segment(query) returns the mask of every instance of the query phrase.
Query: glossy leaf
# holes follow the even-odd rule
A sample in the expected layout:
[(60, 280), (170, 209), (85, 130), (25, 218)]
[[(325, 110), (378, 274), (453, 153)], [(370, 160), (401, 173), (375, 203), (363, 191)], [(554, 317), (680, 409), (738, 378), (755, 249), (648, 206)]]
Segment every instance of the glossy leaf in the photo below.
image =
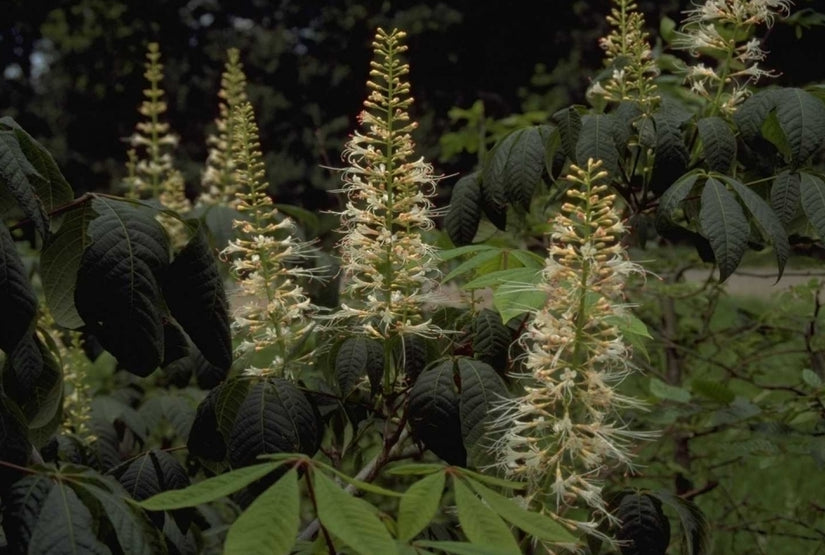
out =
[(497, 549), (502, 553), (517, 555), (521, 552), (509, 528), (493, 510), (479, 499), (460, 479), (454, 477), (453, 482), (455, 493), (455, 500), (460, 524), (463, 532), (472, 543)]
[(37, 298), (14, 242), (7, 228), (0, 221), (0, 312), (3, 316), (3, 324), (0, 328), (0, 349), (8, 355), (29, 332), (37, 310)]
[(702, 142), (705, 160), (710, 170), (726, 174), (736, 158), (736, 139), (728, 124), (723, 118), (716, 116), (701, 118), (697, 123), (699, 137)]
[(452, 360), (447, 360), (422, 372), (416, 381), (410, 393), (409, 402), (409, 423), (414, 437), (441, 458), (450, 464), (462, 466), (466, 464), (467, 454), (462, 441), (461, 427), (459, 411), (459, 398), (456, 387)]
[(704, 234), (708, 239), (714, 252), (715, 258), (720, 270), (720, 281), (726, 280), (738, 266), (746, 248), (749, 231), (749, 225), (741, 207), (733, 196), (722, 183), (713, 177), (709, 177), (706, 181), (702, 195), (702, 203), (700, 211), (700, 221)]
[(448, 209), (444, 222), (445, 229), (453, 243), (457, 246), (467, 245), (471, 244), (477, 232), (482, 212), (482, 203), (481, 187), (478, 175), (474, 173), (463, 177), (456, 182), (453, 188)]
[(800, 192), (803, 209), (806, 216), (816, 231), (820, 238), (825, 238), (825, 183), (819, 176), (805, 172), (800, 174)]
[(761, 131), (763, 124), (771, 111), (776, 107), (777, 99), (777, 90), (773, 89), (766, 89), (758, 92), (746, 99), (738, 108), (734, 113), (733, 119), (738, 128), (741, 135), (745, 142), (755, 147), (762, 138)]
[(439, 507), (445, 483), (445, 474), (441, 472), (436, 472), (426, 476), (411, 485), (403, 495), (399, 504), (398, 521), (398, 538), (403, 541), (410, 540), (423, 530), (435, 515)]
[(293, 468), (260, 495), (253, 502), (229, 528), (223, 553), (243, 555), (255, 553), (264, 553), (272, 555), (289, 555), (294, 544), (300, 522), (300, 502), (297, 471)]

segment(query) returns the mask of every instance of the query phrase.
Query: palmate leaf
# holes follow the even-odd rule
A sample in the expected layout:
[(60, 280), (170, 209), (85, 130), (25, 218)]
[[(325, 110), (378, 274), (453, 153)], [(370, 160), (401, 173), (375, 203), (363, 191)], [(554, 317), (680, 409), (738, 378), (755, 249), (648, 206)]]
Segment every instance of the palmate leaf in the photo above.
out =
[(820, 238), (825, 238), (825, 182), (819, 176), (805, 172), (800, 173), (800, 190), (803, 209), (806, 216), (816, 231)]
[(163, 229), (150, 213), (126, 202), (96, 196), (92, 202), (92, 209), (99, 215), (89, 223), (87, 231), (92, 242), (83, 254), (77, 277), (75, 300), (78, 312), (90, 331), (98, 338), (105, 349), (112, 353), (126, 370), (141, 376), (149, 375), (163, 361), (163, 316), (160, 309), (162, 298), (158, 277), (165, 269), (169, 260), (167, 240)]
[(749, 224), (740, 205), (735, 198), (719, 180), (709, 176), (703, 189), (700, 213), (700, 221), (704, 235), (708, 238), (714, 253), (720, 272), (720, 281), (725, 281), (736, 269), (746, 249), (749, 230)]
[(384, 358), (383, 345), (375, 340), (361, 336), (347, 338), (337, 351), (335, 361), (335, 373), (342, 396), (346, 397), (354, 390), (358, 383), (364, 376), (368, 376), (373, 390), (377, 390), (380, 386), (384, 370)]
[(496, 549), (503, 553), (517, 555), (521, 552), (509, 528), (493, 510), (479, 499), (459, 478), (454, 477), (453, 482), (456, 506), (459, 520), (463, 532), (472, 543)]
[(34, 528), (28, 552), (40, 555), (61, 555), (65, 554), (78, 555), (109, 554), (110, 550), (96, 538), (97, 523), (89, 509), (66, 483), (59, 481), (53, 485), (42, 505), (37, 522)]
[(452, 360), (447, 360), (422, 372), (416, 381), (410, 393), (409, 402), (409, 422), (413, 437), (422, 443), (435, 454), (450, 464), (461, 466), (466, 464), (467, 455), (462, 439), (459, 409), (459, 396), (456, 388), (454, 374), (454, 365)]
[(727, 173), (736, 157), (736, 137), (727, 122), (723, 118), (716, 116), (701, 118), (697, 123), (699, 137), (702, 142), (705, 159), (710, 170), (722, 173)]
[(77, 311), (74, 300), (78, 271), (84, 251), (91, 241), (86, 232), (88, 224), (96, 215), (89, 202), (84, 202), (64, 214), (60, 228), (43, 250), (41, 258), (41, 274), (46, 301), (50, 312), (58, 325), (72, 329), (82, 327), (84, 323)]
[(214, 365), (228, 371), (232, 363), (232, 346), (229, 326), (228, 303), (222, 279), (219, 273), (215, 256), (208, 242), (204, 228), (199, 225), (196, 234), (175, 258), (165, 273), (162, 284), (165, 298), (172, 314), (181, 325), (206, 359)]
[(800, 196), (800, 175), (795, 172), (791, 172), (786, 170), (778, 174), (775, 178), (771, 188), (770, 197), (771, 208), (776, 213), (783, 225), (788, 225), (796, 216), (799, 210)]
[(245, 399), (238, 409), (233, 429), (228, 441), (229, 459), (233, 467), (245, 466), (254, 462), (259, 455), (275, 453), (290, 453), (299, 452), (312, 455), (317, 451), (320, 440), (320, 428), (315, 411), (303, 393), (289, 381), (282, 379), (273, 379), (254, 384), (249, 390)]
[(783, 88), (776, 92), (776, 115), (780, 126), (789, 144), (792, 163), (797, 166), (803, 163), (820, 148), (825, 140), (825, 105), (817, 98), (804, 90), (796, 88)]
[(602, 168), (608, 172), (608, 180), (615, 178), (619, 175), (619, 154), (613, 138), (613, 116), (608, 114), (597, 114), (582, 116), (582, 126), (576, 146), (575, 157), (576, 163), (580, 166), (586, 166), (588, 159), (599, 160), (603, 162)]
[(300, 522), (300, 502), (297, 471), (293, 468), (260, 495), (255, 500), (239, 517), (229, 529), (224, 547), (224, 553), (228, 555), (244, 555), (256, 553), (264, 553), (272, 555), (289, 555), (294, 544)]
[(49, 226), (49, 219), (42, 202), (38, 197), (36, 181), (47, 182), (46, 178), (40, 174), (26, 157), (20, 145), (19, 140), (15, 131), (4, 126), (0, 126), (0, 188), (5, 188), (15, 200), (23, 213), (34, 225), (41, 237), (46, 238)]
[(445, 483), (445, 472), (436, 472), (426, 476), (411, 485), (403, 495), (399, 503), (398, 522), (398, 539), (404, 541), (412, 539), (426, 527), (438, 511)]
[(0, 328), (0, 349), (8, 355), (26, 335), (30, 333), (31, 325), (36, 313), (37, 305), (37, 298), (11, 236), (4, 224), (0, 221), (0, 312), (3, 318), (3, 324)]
[(490, 446), (485, 440), (488, 425), (494, 414), (494, 407), (508, 397), (508, 392), (501, 378), (491, 366), (481, 361), (465, 358), (458, 358), (457, 363), (461, 385), (461, 390), (459, 400), (459, 414), (461, 422), (461, 432), (465, 448), (474, 466), (479, 466)]
[(786, 264), (791, 252), (787, 234), (781, 222), (775, 213), (761, 197), (736, 179), (725, 176), (721, 178), (731, 186), (738, 195), (758, 225), (773, 245), (778, 267), (778, 280), (782, 275)]
[(366, 555), (397, 553), (395, 543), (383, 523), (379, 520), (371, 506), (363, 500), (352, 496), (345, 492), (328, 477), (320, 472), (312, 472), (311, 477), (313, 483), (318, 515), (321, 525), (356, 552)]
[(453, 188), (449, 207), (444, 222), (445, 228), (452, 242), (457, 246), (467, 245), (471, 244), (477, 232), (482, 212), (481, 201), (482, 203), (481, 187), (478, 174), (474, 173), (463, 177), (457, 181)]

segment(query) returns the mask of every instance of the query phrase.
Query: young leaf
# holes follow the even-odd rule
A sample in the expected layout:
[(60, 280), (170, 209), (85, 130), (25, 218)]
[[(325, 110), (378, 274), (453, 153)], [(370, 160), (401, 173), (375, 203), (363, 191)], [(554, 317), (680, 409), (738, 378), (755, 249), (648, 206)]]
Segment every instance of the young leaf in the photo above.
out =
[(705, 235), (710, 242), (720, 271), (720, 281), (725, 281), (736, 269), (745, 251), (749, 229), (748, 222), (740, 206), (732, 195), (722, 183), (713, 177), (709, 177), (706, 181), (702, 195), (702, 203), (700, 211), (700, 222)]
[(790, 245), (784, 227), (775, 213), (761, 197), (740, 182), (730, 177), (723, 177), (724, 181), (731, 185), (755, 220), (758, 226), (763, 230), (773, 245), (778, 267), (778, 279), (781, 278), (786, 263), (791, 253)]
[(489, 365), (480, 361), (464, 358), (458, 358), (457, 363), (461, 384), (461, 390), (459, 404), (462, 437), (465, 448), (472, 459), (472, 463), (476, 466), (482, 461), (490, 445), (484, 439), (488, 424), (493, 414), (495, 405), (508, 397), (507, 389), (497, 372)]
[(90, 330), (125, 369), (143, 377), (150, 374), (163, 360), (163, 336), (162, 315), (159, 309), (162, 299), (158, 277), (168, 264), (168, 248), (166, 236), (160, 224), (148, 213), (129, 203), (97, 197), (92, 202), (93, 210), (100, 215), (88, 224), (88, 233), (92, 242), (83, 254), (77, 278), (75, 301), (78, 312)]
[(384, 357), (383, 346), (375, 340), (361, 336), (347, 338), (340, 347), (336, 355), (335, 364), (336, 376), (342, 396), (346, 397), (354, 390), (361, 378), (367, 375), (374, 391), (380, 387), (384, 369)]
[(399, 505), (398, 520), (398, 540), (409, 541), (425, 528), (435, 515), (439, 507), (445, 482), (445, 474), (441, 472), (436, 472), (426, 476), (409, 487), (402, 497)]
[(465, 485), (461, 479), (453, 477), (456, 505), (458, 516), (463, 532), (472, 543), (498, 549), (502, 553), (518, 555), (520, 550), (509, 528), (492, 509), (480, 501), (476, 495)]
[(300, 522), (300, 502), (297, 471), (293, 468), (260, 495), (255, 500), (239, 517), (228, 530), (223, 552), (229, 555), (243, 555), (257, 553), (264, 553), (274, 555), (289, 555), (294, 544)]
[(502, 256), (502, 249), (495, 249), (483, 250), (463, 262), (452, 270), (443, 278), (443, 282), (446, 282), (457, 277), (468, 273), (476, 269), (497, 258)]
[(781, 128), (789, 144), (792, 163), (797, 166), (803, 163), (820, 148), (825, 140), (825, 105), (813, 95), (799, 88), (784, 88), (777, 91), (776, 96), (776, 114)]
[(485, 486), (478, 481), (467, 479), (470, 485), (487, 504), (491, 508), (501, 517), (532, 536), (547, 542), (574, 544), (578, 541), (569, 531), (556, 521), (544, 514), (527, 510), (512, 499), (506, 497)]
[(587, 165), (587, 159), (602, 160), (603, 164), (603, 169), (607, 171), (609, 175), (608, 180), (619, 176), (619, 154), (613, 139), (613, 115), (597, 114), (582, 116), (582, 125), (575, 151), (575, 159), (577, 164), (581, 166)]
[(89, 509), (66, 483), (57, 482), (51, 489), (43, 504), (35, 527), (32, 534), (28, 552), (40, 554), (95, 554), (108, 555), (111, 551), (94, 536), (97, 524)]
[(229, 326), (228, 303), (214, 253), (209, 245), (203, 226), (198, 226), (197, 232), (170, 265), (164, 275), (163, 284), (164, 296), (172, 314), (181, 325), (206, 359), (217, 367), (228, 371), (232, 363), (232, 346)]
[(409, 402), (409, 423), (414, 437), (441, 458), (450, 464), (462, 466), (466, 464), (467, 453), (462, 441), (459, 407), (459, 398), (455, 388), (453, 361), (447, 360), (422, 372), (416, 381), (410, 393)]
[(730, 169), (731, 165), (736, 158), (736, 139), (728, 124), (723, 118), (716, 116), (701, 118), (697, 123), (699, 137), (702, 142), (705, 159), (710, 170), (726, 174)]
[(471, 244), (477, 232), (482, 212), (481, 201), (482, 203), (481, 189), (478, 174), (474, 173), (463, 177), (457, 181), (453, 188), (448, 209), (444, 222), (445, 228), (454, 245), (460, 246)]
[(800, 173), (792, 172), (786, 170), (778, 174), (775, 178), (771, 187), (770, 198), (771, 207), (778, 217), (783, 225), (788, 225), (796, 216), (799, 210), (800, 196)]
[(0, 221), (0, 313), (4, 319), (3, 324), (0, 328), (0, 349), (8, 355), (30, 331), (31, 324), (35, 317), (37, 306), (37, 299), (22, 261), (18, 253), (14, 242), (7, 228)]
[(389, 555), (398, 552), (395, 543), (384, 525), (375, 514), (374, 509), (363, 500), (352, 496), (345, 492), (321, 472), (313, 472), (312, 476), (319, 520), (324, 527), (356, 552), (364, 555), (385, 554)]
[(37, 195), (36, 181), (46, 182), (46, 178), (38, 173), (34, 167), (26, 157), (19, 143), (19, 139), (14, 131), (9, 129), (1, 129), (0, 134), (0, 186), (8, 190), (14, 198), (23, 213), (34, 225), (39, 234), (45, 239), (48, 233), (49, 219), (42, 202)]
[(86, 232), (89, 221), (96, 216), (88, 201), (64, 213), (60, 228), (43, 250), (41, 258), (41, 274), (46, 301), (50, 312), (58, 325), (72, 329), (84, 326), (83, 321), (77, 311), (74, 300), (78, 271), (83, 253), (90, 242)]
[(825, 183), (819, 176), (809, 173), (801, 172), (800, 188), (801, 198), (803, 209), (808, 219), (813, 226), (820, 238), (825, 238)]

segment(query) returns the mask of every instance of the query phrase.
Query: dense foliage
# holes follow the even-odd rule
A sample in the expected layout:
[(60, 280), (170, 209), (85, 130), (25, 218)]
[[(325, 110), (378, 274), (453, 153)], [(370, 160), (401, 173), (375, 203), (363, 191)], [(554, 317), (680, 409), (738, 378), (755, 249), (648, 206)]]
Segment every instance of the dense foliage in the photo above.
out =
[[(245, 71), (242, 53), (229, 48), (197, 183), (193, 181), (191, 135), (176, 135), (164, 85), (177, 68), (164, 67), (163, 44), (148, 43), (138, 120), (124, 150), (125, 168), (111, 194), (70, 185), (51, 153), (11, 116), (0, 117), (0, 493), (3, 549), (10, 553), (592, 553), (814, 553), (823, 542), (822, 469), (825, 464), (825, 365), (821, 335), (821, 282), (814, 280), (769, 299), (743, 298), (725, 286), (747, 260), (773, 259), (775, 279), (821, 249), (825, 230), (825, 96), (820, 85), (775, 87), (761, 38), (767, 29), (790, 23), (800, 30), (822, 21), (813, 10), (792, 13), (787, 1), (713, 1), (691, 7), (680, 23), (664, 18), (654, 39), (639, 7), (630, 0), (615, 0), (604, 22), (604, 70), (592, 76), (584, 104), (556, 105), (566, 94), (532, 97), (524, 114), (497, 121), (483, 101), (451, 112), (456, 128), (440, 137), (444, 155), (472, 163), (454, 183), (448, 207), (439, 205), (442, 177), (414, 143), (422, 135), (433, 152), (435, 129), (414, 118), (407, 34), (378, 27), (370, 61), (356, 69), (363, 52), (333, 65), (365, 76), (367, 96), (335, 171), (322, 147), (304, 186), (338, 180), (336, 211), (325, 215), (273, 200), (269, 185), (289, 183), (261, 146), (258, 107), (273, 100)], [(307, 126), (289, 119), (290, 136), (344, 125), (346, 119)], [(312, 240), (330, 229), (333, 220), (338, 243)], [(361, 5), (345, 3), (342, 14), (360, 13)], [(108, 17), (119, 18), (125, 5), (114, 3)]]

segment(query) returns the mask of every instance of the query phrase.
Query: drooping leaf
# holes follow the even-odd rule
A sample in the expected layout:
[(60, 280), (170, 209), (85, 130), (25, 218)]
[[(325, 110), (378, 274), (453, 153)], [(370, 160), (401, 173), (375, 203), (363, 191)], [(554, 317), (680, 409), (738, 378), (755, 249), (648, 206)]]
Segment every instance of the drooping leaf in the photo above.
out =
[(586, 166), (588, 159), (599, 160), (603, 162), (602, 169), (608, 172), (608, 180), (617, 177), (619, 173), (619, 154), (613, 138), (613, 116), (608, 114), (594, 114), (582, 116), (582, 126), (576, 146), (575, 157), (576, 163), (582, 167)]
[(480, 360), (492, 366), (500, 372), (506, 371), (510, 345), (512, 341), (512, 333), (503, 323), (500, 314), (490, 309), (485, 308), (478, 313), (472, 323), (473, 341), (473, 353)]
[(238, 491), (275, 470), (281, 463), (268, 462), (233, 470), (202, 481), (183, 489), (165, 491), (138, 503), (140, 507), (150, 511), (169, 510), (191, 507), (217, 500)]
[(556, 521), (543, 514), (527, 510), (512, 499), (508, 498), (476, 481), (467, 479), (467, 481), (472, 488), (491, 509), (504, 519), (534, 537), (547, 542), (575, 544), (577, 540), (569, 531)]
[(165, 298), (172, 314), (181, 325), (206, 359), (219, 368), (228, 370), (232, 363), (232, 347), (229, 326), (228, 303), (222, 279), (219, 273), (215, 256), (208, 242), (204, 228), (199, 225), (196, 234), (170, 264), (163, 278), (163, 289)]
[(497, 549), (503, 554), (508, 553), (517, 555), (521, 552), (509, 528), (493, 510), (479, 499), (460, 479), (454, 477), (453, 481), (456, 505), (459, 520), (463, 532), (472, 543)]
[(294, 544), (300, 522), (300, 502), (297, 471), (293, 468), (260, 495), (255, 500), (240, 516), (229, 529), (224, 547), (224, 554), (243, 554), (264, 553), (274, 555), (289, 555)]
[(661, 502), (654, 496), (642, 493), (630, 493), (623, 496), (614, 514), (621, 522), (616, 538), (622, 542), (621, 549), (622, 555), (665, 555), (670, 541), (670, 524), (668, 519), (662, 511)]
[(820, 148), (825, 140), (825, 105), (818, 99), (806, 91), (798, 88), (781, 88), (776, 93), (776, 115), (780, 126), (789, 144), (792, 163), (797, 166), (803, 163)]
[(453, 188), (450, 200), (450, 204), (444, 221), (444, 225), (451, 240), (457, 246), (467, 245), (471, 244), (477, 232), (482, 212), (482, 202), (481, 187), (478, 174), (474, 173), (463, 177), (457, 181)]
[(741, 207), (733, 196), (722, 183), (713, 177), (709, 177), (705, 184), (702, 195), (702, 202), (700, 212), (700, 221), (704, 234), (710, 242), (720, 271), (720, 281), (726, 280), (736, 269), (745, 251), (749, 232), (749, 225)]
[(398, 516), (398, 540), (408, 541), (421, 532), (434, 517), (440, 505), (441, 498), (445, 483), (445, 474), (441, 472), (435, 472), (424, 477), (410, 486), (400, 500)]
[(363, 377), (368, 376), (373, 391), (377, 390), (380, 386), (384, 370), (384, 358), (383, 345), (375, 340), (361, 336), (355, 336), (345, 340), (336, 354), (335, 367), (336, 376), (342, 396), (346, 397), (352, 392)]
[(544, 161), (546, 174), (554, 181), (558, 178), (562, 171), (567, 157), (562, 146), (561, 134), (559, 128), (556, 126), (547, 125), (538, 127), (543, 139), (545, 148)]
[(659, 490), (654, 493), (656, 498), (674, 509), (677, 513), (683, 533), (683, 552), (690, 555), (707, 555), (711, 548), (709, 523), (704, 515), (697, 505), (691, 501), (677, 496), (666, 490)]
[(149, 375), (163, 360), (163, 337), (162, 314), (159, 308), (162, 300), (158, 277), (168, 264), (168, 248), (165, 234), (159, 223), (147, 212), (129, 203), (97, 197), (92, 202), (92, 207), (99, 216), (89, 223), (87, 232), (92, 242), (83, 254), (77, 278), (75, 301), (78, 312), (89, 329), (124, 368), (140, 376)]
[(800, 175), (795, 172), (791, 172), (786, 170), (778, 174), (775, 178), (771, 188), (770, 199), (771, 207), (779, 218), (782, 224), (787, 225), (795, 218), (799, 210), (800, 196)]
[(352, 496), (345, 492), (321, 472), (312, 472), (312, 478), (317, 505), (318, 517), (322, 525), (354, 551), (363, 555), (388, 554), (397, 553), (394, 541), (384, 525), (378, 518), (371, 507), (363, 500)]
[(727, 174), (733, 162), (736, 158), (736, 139), (728, 124), (723, 118), (716, 116), (701, 118), (697, 123), (699, 137), (702, 142), (705, 159), (710, 170)]
[(459, 402), (459, 413), (461, 421), (461, 429), (464, 445), (473, 465), (478, 466), (483, 459), (485, 453), (489, 452), (490, 442), (485, 440), (488, 425), (494, 413), (495, 406), (508, 397), (507, 390), (501, 378), (491, 366), (481, 361), (465, 358), (458, 358), (457, 363), (461, 386)]
[(77, 311), (74, 299), (78, 271), (84, 251), (91, 241), (86, 232), (89, 221), (96, 215), (89, 202), (84, 202), (64, 214), (60, 228), (44, 248), (41, 257), (41, 274), (46, 301), (50, 312), (58, 325), (72, 329), (83, 327), (83, 321)]
[(233, 467), (245, 466), (253, 463), (259, 455), (271, 453), (294, 453), (298, 452), (313, 455), (318, 447), (320, 433), (318, 420), (312, 406), (302, 392), (289, 381), (279, 378), (256, 383), (250, 388), (245, 399), (238, 410), (233, 429), (228, 441), (229, 459)]
[(656, 192), (661, 192), (669, 188), (676, 178), (684, 174), (689, 160), (689, 153), (682, 134), (681, 126), (684, 121), (684, 115), (680, 110), (665, 103), (653, 116), (653, 120), (656, 133), (655, 155), (653, 173), (651, 179), (651, 187)]
[(576, 160), (576, 147), (578, 143), (582, 125), (582, 119), (578, 109), (574, 106), (559, 110), (552, 115), (551, 121), (556, 124), (560, 134), (562, 147), (567, 157), (572, 160)]
[(416, 381), (410, 393), (409, 402), (409, 423), (414, 437), (441, 458), (450, 464), (462, 466), (466, 464), (467, 455), (462, 439), (459, 409), (459, 397), (456, 386), (452, 360), (447, 360), (422, 372)]
[[(190, 354), (189, 342), (182, 328), (173, 320), (168, 320), (164, 319), (162, 322), (163, 330), (163, 343), (164, 347), (163, 358), (161, 362), (161, 367), (165, 370), (176, 361), (183, 359)], [(188, 385), (188, 379), (181, 385), (184, 387)], [(191, 371), (188, 376), (191, 377)]]
[(34, 224), (36, 230), (43, 238), (47, 237), (49, 226), (49, 219), (42, 202), (37, 195), (38, 187), (35, 182), (47, 183), (46, 178), (40, 174), (26, 157), (22, 149), (15, 131), (10, 129), (0, 129), (0, 187), (5, 188), (15, 200), (25, 216)]
[[(15, 481), (4, 495), (3, 510), (3, 530), (12, 554), (27, 553), (27, 547), (32, 538), (43, 505), (54, 484), (50, 478), (42, 474), (32, 474)], [(6, 459), (12, 463), (14, 459)]]
[(11, 236), (4, 224), (0, 221), (0, 312), (3, 318), (3, 324), (0, 328), (0, 349), (8, 355), (26, 335), (30, 333), (31, 325), (36, 313), (37, 305), (37, 298)]
[(152, 450), (132, 460), (122, 473), (116, 476), (121, 485), (134, 499), (139, 501), (147, 499), (163, 491), (181, 489), (189, 486), (189, 480), (185, 470), (173, 456), (163, 451), (157, 450)]
[(800, 192), (803, 209), (806, 216), (816, 231), (820, 238), (825, 238), (825, 183), (819, 176), (805, 172), (800, 173)]
[(110, 550), (96, 538), (97, 524), (90, 510), (79, 498), (72, 488), (63, 482), (57, 482), (52, 487), (42, 505), (37, 523), (34, 528), (29, 546), (29, 553), (36, 553), (40, 555), (86, 555), (109, 554)]
[(785, 265), (791, 253), (790, 245), (784, 227), (776, 214), (760, 196), (740, 182), (730, 177), (724, 177), (724, 181), (730, 185), (739, 196), (759, 227), (771, 242), (774, 249), (778, 267), (778, 280), (782, 276)]

